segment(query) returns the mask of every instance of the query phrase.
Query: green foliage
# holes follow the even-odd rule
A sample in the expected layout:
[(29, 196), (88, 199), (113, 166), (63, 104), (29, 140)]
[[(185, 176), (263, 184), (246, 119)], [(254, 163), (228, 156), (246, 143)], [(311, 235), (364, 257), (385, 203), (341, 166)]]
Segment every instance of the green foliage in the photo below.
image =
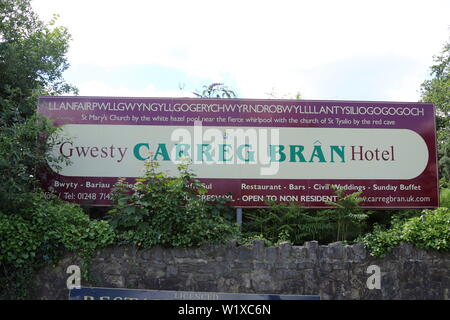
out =
[(37, 96), (47, 94), (58, 94), (77, 91), (63, 81), (62, 75), (68, 66), (65, 56), (70, 38), (66, 29), (62, 27), (55, 27), (55, 18), (48, 25), (38, 19), (32, 9), (29, 0), (1, 0), (0, 5), (0, 299), (26, 298), (35, 272), (44, 265), (56, 262), (64, 251), (74, 251), (87, 261), (96, 248), (112, 243), (115, 233), (106, 221), (93, 221), (78, 207), (55, 198), (45, 199), (37, 178), (49, 164), (56, 169), (64, 158), (52, 156), (49, 152), (54, 145), (61, 142), (56, 129), (45, 119), (36, 115)]
[(424, 210), (422, 217), (415, 217), (407, 220), (403, 226), (403, 240), (414, 244), (420, 247), (433, 249), (439, 251), (446, 251), (450, 250), (450, 208), (439, 208), (435, 210)]
[(32, 116), (35, 112), (37, 96), (45, 94), (58, 94), (72, 92), (77, 90), (64, 82), (62, 75), (69, 65), (65, 56), (67, 52), (70, 36), (66, 28), (60, 27), (55, 27), (55, 18), (48, 25), (41, 21), (33, 11), (29, 0), (2, 0), (0, 8), (0, 126), (9, 125), (16, 122), (20, 122)]
[(352, 240), (363, 232), (366, 227), (366, 221), (371, 212), (363, 210), (358, 204), (363, 200), (359, 197), (360, 193), (353, 193), (345, 196), (345, 190), (341, 189), (335, 191), (337, 198), (337, 202), (328, 202), (332, 209), (317, 210), (304, 208), (296, 202), (286, 203), (281, 203), (269, 202), (268, 207), (251, 212), (246, 213), (245, 238), (251, 238), (253, 236), (260, 236), (270, 242), (275, 243), (282, 241), (288, 241), (296, 245), (302, 245), (305, 241), (316, 240), (322, 243), (328, 243), (335, 240), (340, 241)]
[[(446, 186), (450, 187), (449, 180), (450, 182), (450, 134), (446, 134), (445, 137), (443, 134), (439, 139), (441, 140), (438, 146), (438, 152), (439, 162), (438, 160), (439, 168), (439, 174), (443, 179)], [(450, 132), (450, 125), (448, 129), (443, 129), (442, 132)]]
[(237, 232), (237, 227), (226, 221), (220, 213), (220, 207), (216, 207), (201, 200), (201, 195), (207, 191), (190, 170), (187, 164), (179, 164), (177, 177), (170, 177), (167, 173), (158, 171), (158, 162), (148, 160), (145, 164), (145, 172), (143, 177), (138, 179), (136, 183), (132, 186), (127, 185), (123, 180), (119, 180), (113, 191), (113, 208), (109, 213), (109, 221), (118, 233), (119, 241), (126, 243), (132, 243), (141, 247), (150, 247), (155, 245), (180, 246), (197, 246), (205, 243), (222, 242), (234, 237)]
[(447, 182), (450, 181), (450, 40), (444, 46), (440, 55), (434, 57), (434, 64), (431, 68), (431, 74), (432, 78), (423, 82), (421, 86), (421, 97), (422, 101), (433, 103), (436, 107), (437, 133), (438, 146), (439, 170), (440, 176), (444, 178)]
[(254, 241), (257, 240), (261, 240), (263, 241), (265, 246), (274, 246), (274, 242), (271, 241), (265, 238), (266, 237), (262, 234), (252, 234), (248, 233), (250, 234), (244, 234), (238, 239), (237, 243), (240, 245), (246, 245), (250, 244)]
[[(54, 27), (54, 20), (48, 25), (38, 19), (28, 0), (5, 0), (0, 3), (0, 148), (0, 211), (6, 214), (14, 213), (19, 214), (25, 209), (33, 206), (29, 193), (39, 189), (38, 175), (47, 164), (57, 164), (62, 158), (53, 157), (48, 152), (53, 145), (59, 142), (56, 135), (52, 135), (56, 130), (44, 119), (36, 115), (37, 96), (41, 94), (54, 94), (74, 91), (62, 81), (62, 74), (68, 66), (65, 57), (70, 37), (65, 29), (60, 27)], [(46, 139), (51, 136), (50, 141)]]
[(53, 197), (49, 200), (45, 200), (41, 194), (37, 194), (33, 200), (34, 206), (23, 215), (24, 218), (31, 222), (33, 231), (38, 234), (43, 234), (43, 241), (39, 246), (50, 256), (58, 256), (58, 248), (60, 243), (66, 251), (67, 250), (80, 253), (88, 258), (99, 247), (103, 247), (112, 243), (114, 239), (114, 234), (112, 229), (107, 221), (92, 221), (83, 211), (79, 206), (69, 203)]
[(240, 238), (237, 239), (237, 243), (240, 245), (247, 245), (251, 244), (256, 240), (261, 240), (263, 241), (265, 246), (278, 246), (282, 243), (284, 242), (288, 242), (292, 245), (293, 243), (291, 242), (289, 233), (286, 231), (281, 231), (276, 240), (277, 241), (272, 241), (267, 239), (263, 234), (249, 233), (243, 233)]
[(254, 235), (260, 235), (272, 243), (278, 243), (280, 240), (289, 241), (294, 244), (300, 245), (305, 241), (314, 239), (323, 242), (325, 242), (332, 237), (333, 227), (326, 216), (318, 214), (318, 211), (305, 209), (295, 202), (287, 203), (281, 203), (269, 202), (267, 208), (259, 209), (253, 212), (250, 212), (245, 215), (246, 222), (245, 231), (249, 236)]
[(32, 227), (27, 221), (20, 216), (16, 215), (6, 215), (0, 212), (0, 234), (1, 238), (0, 245), (0, 262), (7, 264), (13, 264), (18, 267), (20, 267), (27, 263), (29, 259), (34, 259), (39, 244), (31, 229)]
[(410, 219), (408, 218), (419, 216), (423, 213), (421, 209), (379, 209), (377, 210), (371, 210), (368, 219), (365, 221), (366, 227), (363, 232), (370, 232), (376, 224), (387, 227), (391, 226), (392, 221), (403, 220)]
[(33, 273), (46, 264), (55, 264), (65, 251), (75, 252), (86, 261), (92, 256), (96, 249), (111, 244), (115, 237), (114, 233), (110, 225), (105, 221), (92, 221), (79, 207), (56, 198), (45, 199), (42, 193), (29, 193), (33, 205), (25, 209), (20, 215), (13, 212), (0, 212), (0, 262), (3, 267), (0, 271), (0, 282), (3, 288), (0, 297), (5, 298), (25, 298), (27, 293), (26, 289)]
[(441, 188), (440, 191), (440, 206), (443, 207), (450, 208), (450, 188)]
[(404, 220), (399, 219), (393, 220), (391, 228), (385, 230), (379, 226), (374, 227), (373, 232), (357, 239), (364, 243), (372, 255), (378, 257), (383, 257), (399, 244), (403, 242), (411, 243), (419, 247), (427, 249), (433, 249), (439, 251), (446, 251), (450, 250), (450, 209), (442, 207), (435, 210), (424, 210), (421, 217), (414, 217)]
[[(61, 142), (59, 137), (55, 134), (58, 130), (50, 125), (47, 119), (37, 116), (33, 116), (29, 119), (20, 123), (15, 123), (10, 126), (0, 127), (0, 181), (0, 211), (5, 212), (14, 212), (18, 215), (23, 210), (33, 205), (32, 198), (28, 193), (33, 191), (39, 187), (38, 175), (50, 164), (56, 169), (61, 162), (68, 161), (62, 157), (53, 156), (49, 152), (53, 146)], [(49, 139), (46, 138), (50, 135)]]
[(231, 89), (229, 87), (222, 83), (213, 83), (209, 85), (204, 85), (202, 91), (196, 91), (192, 93), (197, 96), (199, 98), (236, 98), (236, 93)]
[(326, 201), (324, 202), (334, 208), (330, 210), (324, 210), (323, 212), (330, 220), (336, 228), (336, 241), (343, 241), (351, 239), (355, 237), (361, 233), (364, 227), (364, 223), (371, 211), (364, 211), (359, 205), (363, 200), (360, 196), (362, 192), (357, 192), (346, 195), (344, 189), (336, 189), (335, 193), (337, 197), (337, 202)]
[(399, 224), (395, 223), (390, 229), (386, 229), (379, 225), (375, 225), (373, 231), (363, 236), (358, 237), (355, 241), (364, 243), (367, 249), (368, 249), (372, 256), (379, 257), (383, 257), (398, 245), (400, 244), (401, 240), (401, 228)]
[(439, 179), (439, 187), (442, 188), (450, 188), (450, 180), (447, 180), (443, 177)]
[(434, 57), (434, 64), (431, 68), (432, 79), (424, 81), (421, 86), (421, 90), (422, 100), (425, 101), (432, 102), (437, 108), (441, 115), (447, 116), (450, 115), (450, 43), (450, 39), (444, 46), (440, 55)]

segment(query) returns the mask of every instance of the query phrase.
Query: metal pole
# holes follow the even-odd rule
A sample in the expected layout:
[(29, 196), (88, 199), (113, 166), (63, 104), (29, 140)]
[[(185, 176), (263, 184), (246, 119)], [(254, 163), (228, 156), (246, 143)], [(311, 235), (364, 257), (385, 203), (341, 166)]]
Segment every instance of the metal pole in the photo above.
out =
[(242, 208), (236, 208), (236, 219), (237, 223), (241, 229), (242, 225)]

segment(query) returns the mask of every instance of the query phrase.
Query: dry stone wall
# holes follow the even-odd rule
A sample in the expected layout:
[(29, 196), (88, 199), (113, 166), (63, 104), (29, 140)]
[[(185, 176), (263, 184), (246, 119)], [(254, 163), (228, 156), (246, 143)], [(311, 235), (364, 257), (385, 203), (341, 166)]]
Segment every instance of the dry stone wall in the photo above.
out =
[[(306, 242), (304, 246), (292, 246), (286, 242), (276, 247), (265, 247), (263, 241), (258, 240), (249, 245), (237, 246), (235, 242), (231, 242), (226, 245), (209, 245), (196, 248), (164, 248), (158, 247), (142, 250), (129, 246), (115, 246), (98, 250), (90, 265), (88, 279), (81, 279), (82, 286), (117, 288), (190, 291), (203, 292), (250, 293), (293, 294), (298, 295), (320, 295), (322, 299), (450, 299), (450, 253), (439, 253), (420, 249), (408, 244), (402, 244), (386, 257), (382, 259), (371, 257), (362, 244), (346, 245), (338, 242), (323, 246), (314, 241)], [(55, 266), (46, 267), (36, 276), (33, 296), (37, 299), (67, 299), (66, 281), (68, 276), (66, 270), (69, 265), (81, 265), (79, 259), (69, 254)], [(368, 289), (367, 280), (372, 274), (366, 271), (372, 264), (380, 268), (381, 289)]]

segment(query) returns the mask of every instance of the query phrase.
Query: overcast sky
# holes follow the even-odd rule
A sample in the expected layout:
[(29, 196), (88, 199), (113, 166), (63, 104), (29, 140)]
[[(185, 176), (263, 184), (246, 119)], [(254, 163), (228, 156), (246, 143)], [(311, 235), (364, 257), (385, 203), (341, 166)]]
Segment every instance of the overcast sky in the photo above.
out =
[(58, 24), (66, 26), (73, 37), (68, 57), (71, 66), (65, 74), (65, 79), (80, 89), (80, 95), (137, 96), (192, 96), (191, 92), (213, 82), (224, 82), (236, 91), (241, 98), (268, 98), (268, 93), (274, 92), (279, 96), (294, 95), (299, 91), (303, 99), (369, 100), (378, 101), (418, 101), (420, 85), (428, 76), (434, 55), (439, 54), (450, 34), (450, 0), (390, 0), (354, 1), (350, 0), (266, 1), (232, 0), (220, 1), (84, 0), (31, 0), (35, 10), (46, 22), (55, 14), (60, 14)]

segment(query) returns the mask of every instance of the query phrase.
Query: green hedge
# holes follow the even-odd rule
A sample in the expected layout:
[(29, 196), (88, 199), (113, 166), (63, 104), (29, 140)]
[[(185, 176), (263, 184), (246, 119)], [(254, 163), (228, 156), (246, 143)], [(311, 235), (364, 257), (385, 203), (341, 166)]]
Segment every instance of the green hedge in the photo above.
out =
[(406, 220), (394, 220), (390, 229), (384, 229), (380, 226), (376, 226), (373, 232), (359, 238), (358, 240), (364, 243), (372, 255), (378, 257), (383, 257), (391, 251), (394, 247), (403, 242), (410, 243), (422, 248), (440, 251), (450, 251), (450, 209), (445, 207), (441, 207), (435, 210), (424, 210), (422, 216), (418, 217), (414, 217)]
[(107, 221), (96, 221), (89, 218), (80, 207), (55, 198), (45, 199), (41, 192), (27, 194), (34, 205), (26, 209), (19, 215), (13, 212), (0, 212), (0, 275), (0, 299), (11, 299), (26, 298), (32, 277), (37, 270), (45, 265), (56, 263), (63, 253), (67, 251), (76, 252), (86, 262), (96, 249), (114, 243), (115, 235), (113, 230)]

